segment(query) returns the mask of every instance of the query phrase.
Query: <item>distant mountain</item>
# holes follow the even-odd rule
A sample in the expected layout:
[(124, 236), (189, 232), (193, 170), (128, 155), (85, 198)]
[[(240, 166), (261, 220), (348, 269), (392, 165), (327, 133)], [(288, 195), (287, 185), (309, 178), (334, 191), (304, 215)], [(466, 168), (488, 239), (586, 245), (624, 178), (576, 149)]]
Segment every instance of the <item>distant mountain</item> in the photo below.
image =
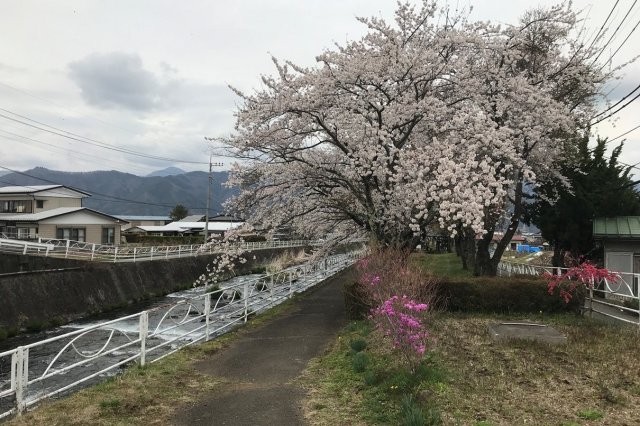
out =
[(0, 177), (1, 177), (10, 173), (12, 172), (6, 171), (1, 171), (0, 169)]
[(159, 170), (154, 171), (148, 174), (147, 177), (152, 177), (157, 176), (161, 177), (177, 175), (183, 174), (187, 173), (185, 171), (177, 167), (167, 167), (167, 168)]
[[(45, 185), (53, 183), (70, 186), (89, 192), (93, 196), (84, 200), (84, 206), (112, 215), (167, 215), (176, 204), (182, 204), (188, 209), (190, 214), (204, 213), (206, 208), (207, 188), (207, 172), (189, 172), (178, 175), (142, 177), (131, 174), (114, 171), (70, 172), (56, 171), (39, 167), (23, 172), (36, 178), (13, 173), (3, 176), (0, 186), (17, 185)], [(222, 203), (238, 192), (222, 186), (228, 177), (228, 172), (212, 172), (211, 213), (220, 212)]]

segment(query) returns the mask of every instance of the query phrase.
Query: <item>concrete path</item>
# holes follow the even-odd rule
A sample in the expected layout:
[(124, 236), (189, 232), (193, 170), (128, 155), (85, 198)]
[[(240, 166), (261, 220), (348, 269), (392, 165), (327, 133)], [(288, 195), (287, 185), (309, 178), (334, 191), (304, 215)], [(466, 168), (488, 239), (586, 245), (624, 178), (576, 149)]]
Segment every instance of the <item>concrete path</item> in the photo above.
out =
[(194, 404), (179, 410), (172, 421), (178, 425), (304, 425), (301, 406), (305, 391), (293, 382), (305, 368), (309, 360), (321, 354), (324, 348), (334, 339), (337, 332), (346, 323), (342, 286), (346, 279), (353, 279), (352, 269), (342, 272), (306, 293), (293, 308), (256, 329), (244, 333), (226, 349), (195, 365), (201, 373), (221, 378), (230, 384), (221, 386), (221, 390), (205, 396)]

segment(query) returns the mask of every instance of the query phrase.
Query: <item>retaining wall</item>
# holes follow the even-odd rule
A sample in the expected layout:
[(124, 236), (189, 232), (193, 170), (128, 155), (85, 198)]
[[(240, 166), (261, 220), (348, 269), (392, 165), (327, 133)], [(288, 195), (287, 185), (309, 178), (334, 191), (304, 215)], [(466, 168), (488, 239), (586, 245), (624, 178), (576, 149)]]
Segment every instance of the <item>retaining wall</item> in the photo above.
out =
[[(206, 272), (206, 267), (216, 255), (128, 263), (105, 263), (74, 261), (66, 261), (62, 259), (52, 259), (51, 263), (45, 264), (43, 258), (39, 258), (27, 260), (34, 269), (76, 268), (52, 272), (34, 272), (0, 276), (0, 327), (11, 329), (65, 322), (125, 305), (134, 301), (139, 301), (189, 287), (201, 275)], [(286, 251), (293, 250), (297, 251), (302, 248), (283, 248), (281, 249), (259, 250), (246, 254), (247, 262), (237, 268), (243, 273), (255, 266), (266, 262)], [(8, 259), (9, 255), (2, 254), (0, 257), (5, 264), (25, 262), (25, 259)]]

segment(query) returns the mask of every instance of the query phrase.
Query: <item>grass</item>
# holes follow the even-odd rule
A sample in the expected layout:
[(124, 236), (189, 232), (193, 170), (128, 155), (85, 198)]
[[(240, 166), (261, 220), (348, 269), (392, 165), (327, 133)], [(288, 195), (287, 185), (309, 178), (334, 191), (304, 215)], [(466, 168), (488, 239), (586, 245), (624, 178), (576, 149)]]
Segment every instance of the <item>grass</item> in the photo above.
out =
[[(615, 424), (635, 424), (640, 416), (640, 368), (637, 362), (637, 334), (634, 328), (603, 323), (569, 314), (565, 315), (513, 317), (437, 313), (433, 316), (431, 326), (433, 346), (421, 369), (412, 375), (401, 364), (378, 333), (372, 331), (366, 322), (354, 323), (343, 330), (339, 338), (323, 356), (312, 361), (302, 380), (309, 392), (305, 405), (305, 416), (312, 425), (347, 424), (416, 424), (406, 420), (424, 418), (426, 424), (440, 424), (499, 425), (528, 424), (553, 425), (587, 424), (592, 425)], [(526, 341), (499, 343), (493, 341), (486, 330), (490, 323), (508, 320), (526, 320), (546, 322), (568, 337), (567, 346), (552, 346)], [(356, 339), (367, 339), (365, 352), (370, 360), (363, 373), (356, 372), (352, 365), (355, 353), (349, 344)]]
[[(432, 313), (429, 326), (432, 339), (431, 348), (421, 367), (413, 375), (400, 361), (400, 357), (393, 353), (388, 342), (365, 321), (353, 323), (346, 327), (326, 353), (311, 362), (301, 380), (309, 392), (304, 406), (306, 420), (313, 425), (351, 424), (358, 425), (396, 424), (497, 425), (531, 424), (538, 425), (581, 425), (636, 424), (640, 414), (640, 365), (637, 361), (638, 334), (636, 328), (617, 323), (600, 322), (570, 313), (551, 314), (535, 311), (529, 314)], [(523, 340), (494, 342), (488, 332), (488, 325), (507, 321), (530, 321), (549, 324), (567, 337), (567, 346), (554, 346)], [(442, 277), (470, 277), (453, 254), (415, 256), (425, 270)], [(368, 364), (354, 369), (354, 357), (359, 353), (367, 354)], [(360, 352), (350, 345), (360, 339), (367, 343)]]
[[(346, 424), (358, 425), (381, 424), (403, 424), (407, 425), (422, 424), (440, 424), (440, 413), (427, 396), (445, 387), (448, 373), (438, 367), (432, 359), (428, 359), (414, 372), (410, 372), (389, 349), (387, 345), (381, 344), (382, 337), (366, 320), (352, 323), (344, 329), (329, 350), (322, 356), (312, 361), (300, 380), (309, 393), (304, 405), (305, 417), (309, 423), (321, 425)], [(351, 342), (363, 340), (367, 342), (366, 348), (356, 352), (351, 346)]]
[(142, 367), (136, 366), (128, 369), (122, 374), (97, 385), (80, 391), (59, 400), (50, 400), (42, 403), (37, 409), (22, 416), (11, 419), (5, 424), (13, 426), (24, 426), (37, 424), (56, 425), (160, 425), (171, 424), (171, 418), (177, 407), (184, 405), (196, 400), (204, 393), (215, 391), (228, 384), (212, 377), (198, 373), (193, 367), (194, 362), (211, 355), (227, 346), (245, 330), (257, 327), (277, 315), (291, 308), (296, 298), (296, 297), (264, 313), (237, 330), (200, 345), (187, 347), (155, 363)]
[(437, 254), (425, 254), (421, 253), (414, 255), (415, 261), (419, 263), (423, 269), (436, 277), (460, 278), (473, 277), (472, 271), (462, 269), (462, 264), (460, 258), (453, 253)]

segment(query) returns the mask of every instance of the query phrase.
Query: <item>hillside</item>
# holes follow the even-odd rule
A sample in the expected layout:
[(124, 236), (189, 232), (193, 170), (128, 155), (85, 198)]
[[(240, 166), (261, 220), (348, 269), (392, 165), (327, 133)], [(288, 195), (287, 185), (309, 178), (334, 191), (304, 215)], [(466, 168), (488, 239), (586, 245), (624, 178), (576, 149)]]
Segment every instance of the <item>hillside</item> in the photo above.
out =
[[(24, 173), (44, 180), (14, 173), (3, 176), (0, 186), (15, 185), (44, 185), (53, 183), (66, 185), (87, 191), (93, 195), (84, 201), (84, 206), (110, 214), (131, 215), (167, 215), (176, 204), (180, 203), (186, 206), (191, 214), (204, 213), (206, 206), (207, 182), (207, 172), (191, 172), (178, 175), (164, 176), (151, 176), (143, 177), (115, 171), (72, 172), (56, 171), (38, 167), (24, 172)], [(221, 211), (221, 204), (236, 192), (221, 185), (227, 180), (228, 172), (213, 172), (212, 177), (212, 194), (211, 209), (212, 213)], [(128, 202), (123, 200), (135, 200), (135, 202)]]

